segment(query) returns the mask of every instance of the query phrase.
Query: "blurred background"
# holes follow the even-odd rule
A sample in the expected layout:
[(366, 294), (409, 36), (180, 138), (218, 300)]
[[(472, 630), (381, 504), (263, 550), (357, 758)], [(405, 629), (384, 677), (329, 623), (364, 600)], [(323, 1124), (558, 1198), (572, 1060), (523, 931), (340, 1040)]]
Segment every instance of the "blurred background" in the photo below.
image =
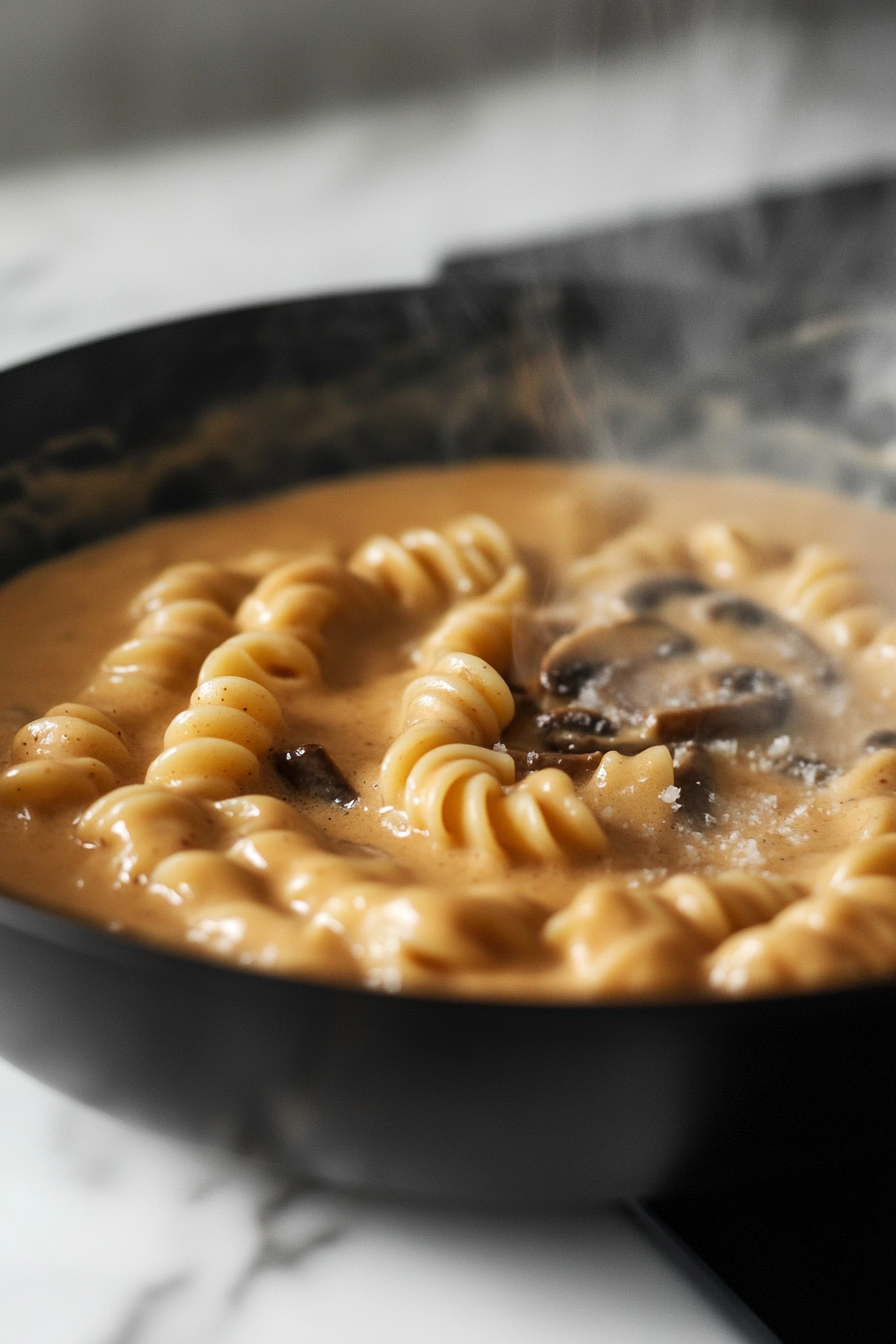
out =
[(759, 191), (851, 176), (896, 163), (896, 7), (888, 0), (357, 0), (0, 0), (0, 364), (97, 333), (202, 308), (333, 288), (421, 281), (433, 275), (446, 255), (548, 238), (637, 218), (742, 199)]
[(0, 0), (0, 161), (7, 164), (278, 120), (415, 93), (440, 91), (524, 71), (614, 58), (688, 40), (700, 41), (708, 29), (736, 26), (747, 33), (774, 34), (789, 50), (796, 82), (851, 80), (864, 59), (881, 65), (874, 53), (893, 6), (886, 0), (590, 0), (257, 0)]

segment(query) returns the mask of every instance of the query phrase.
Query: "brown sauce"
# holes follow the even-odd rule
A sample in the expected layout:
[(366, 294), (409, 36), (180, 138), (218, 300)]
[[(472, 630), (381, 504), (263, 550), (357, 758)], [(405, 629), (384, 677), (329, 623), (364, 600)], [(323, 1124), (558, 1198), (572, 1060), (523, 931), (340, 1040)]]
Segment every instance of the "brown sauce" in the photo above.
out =
[[(896, 749), (896, 538), (896, 516), (812, 491), (754, 479), (682, 477), (545, 464), (489, 464), (359, 478), (293, 492), (257, 504), (156, 524), (32, 569), (1, 589), (0, 731), (7, 769), (0, 818), (0, 878), (6, 891), (134, 938), (279, 974), (317, 975), (393, 990), (524, 998), (598, 998), (774, 992), (846, 983), (896, 973)], [(260, 698), (242, 704), (228, 642), (272, 634), (306, 645), (320, 676), (268, 662)], [(174, 616), (208, 625), (187, 635), (166, 624), (166, 596), (131, 605), (167, 569), (196, 561), (209, 567), (184, 597)], [(366, 541), (374, 534), (403, 541), (409, 529), (434, 529), (446, 555), (418, 536), (413, 581)], [(116, 788), (146, 785), (156, 791), (138, 795), (144, 848), (108, 810)], [(450, 523), (471, 513), (494, 521), (513, 545), (469, 535)], [(239, 796), (279, 800), (253, 820), (226, 802)], [(331, 569), (298, 570), (307, 555), (328, 556)], [(197, 681), (221, 686), (189, 709)], [(91, 707), (110, 728), (77, 717)], [(156, 663), (138, 667), (149, 639)]]

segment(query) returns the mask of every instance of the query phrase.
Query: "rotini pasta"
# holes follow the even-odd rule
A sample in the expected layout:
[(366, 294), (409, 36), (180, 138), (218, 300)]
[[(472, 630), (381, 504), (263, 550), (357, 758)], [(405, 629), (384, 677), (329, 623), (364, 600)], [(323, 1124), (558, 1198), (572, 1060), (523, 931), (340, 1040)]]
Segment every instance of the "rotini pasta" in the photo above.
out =
[(833, 818), (844, 828), (846, 841), (869, 839), (896, 832), (896, 750), (887, 747), (867, 755), (848, 771), (830, 781), (825, 792), (834, 805)]
[(441, 846), (457, 844), (501, 857), (507, 854), (529, 859), (556, 860), (568, 855), (600, 855), (607, 841), (592, 814), (577, 796), (569, 776), (553, 768), (536, 772), (514, 785), (515, 768), (509, 755), (489, 749), (514, 714), (514, 702), (509, 688), (493, 667), (471, 654), (447, 654), (436, 663), (429, 674), (410, 683), (403, 704), (405, 729), (386, 754), (381, 773), (382, 796), (386, 805), (403, 812), (412, 828), (425, 831)]
[(224, 640), (208, 654), (199, 671), (199, 684), (191, 697), (190, 707), (176, 716), (165, 733), (163, 752), (149, 765), (145, 782), (219, 800), (253, 785), (283, 721), (277, 696), (320, 677), (320, 669), (315, 650), (320, 651), (322, 627), (338, 612), (370, 612), (372, 595), (367, 585), (329, 557), (313, 556), (287, 562), (264, 575), (240, 606), (235, 619), (244, 632)]
[(113, 788), (127, 770), (131, 760), (120, 729), (107, 711), (127, 711), (137, 701), (144, 708), (148, 693), (180, 688), (191, 681), (208, 651), (233, 632), (233, 623), (224, 603), (232, 609), (251, 581), (219, 565), (194, 564), (171, 567), (139, 594), (130, 611), (140, 618), (132, 637), (106, 654), (96, 677), (81, 694), (98, 705), (73, 703), (57, 706), (22, 730), (13, 746), (13, 765), (0, 779), (0, 801), (9, 806), (51, 808), (87, 801)]
[(584, 886), (567, 907), (549, 919), (544, 931), (545, 941), (562, 955), (581, 992), (594, 997), (664, 996), (695, 992), (700, 982), (702, 939), (690, 921), (681, 917), (673, 902), (660, 900), (651, 891), (629, 887), (623, 878), (607, 878)]
[(807, 893), (802, 885), (784, 878), (765, 876), (739, 871), (732, 871), (713, 877), (702, 877), (695, 874), (681, 874), (668, 879), (656, 889), (656, 897), (671, 904), (682, 918), (704, 937), (707, 947), (715, 947), (731, 934), (755, 924), (764, 923)]
[(896, 836), (886, 836), (852, 845), (839, 857), (832, 873), (811, 895), (790, 905), (770, 922), (741, 932), (724, 941), (708, 960), (710, 986), (718, 993), (737, 996), (787, 989), (810, 989), (896, 973)]
[(83, 803), (114, 787), (117, 779), (128, 768), (130, 757), (120, 731), (114, 722), (97, 708), (75, 703), (68, 703), (52, 707), (44, 718), (29, 723), (16, 734), (12, 749), (13, 764), (0, 774), (0, 803), (11, 808), (43, 810)]
[(584, 792), (589, 802), (605, 825), (627, 828), (638, 827), (654, 833), (672, 820), (680, 792), (676, 785), (672, 757), (669, 748), (661, 745), (646, 749), (632, 756), (624, 756), (614, 751), (607, 752)]
[(788, 548), (767, 538), (750, 528), (723, 522), (709, 522), (692, 529), (687, 538), (687, 548), (690, 558), (700, 573), (713, 582), (729, 583), (747, 579), (763, 571), (785, 563), (788, 557)]
[(376, 535), (358, 549), (349, 562), (349, 569), (369, 584), (390, 603), (413, 614), (428, 614), (453, 601), (470, 598), (493, 587), (515, 560), (514, 548), (504, 530), (490, 518), (473, 514), (449, 522), (439, 532), (428, 529), (412, 529), (396, 539)]
[(288, 562), (264, 576), (250, 595), (245, 598), (236, 614), (236, 623), (242, 631), (277, 631), (284, 632), (303, 642), (314, 652), (320, 653), (322, 646), (322, 629), (338, 612), (342, 618), (370, 618), (374, 608), (374, 590), (349, 569), (326, 556), (310, 556)]
[(448, 653), (467, 653), (476, 656), (503, 674), (508, 670), (513, 654), (513, 630), (514, 610), (526, 603), (529, 593), (528, 575), (521, 565), (513, 564), (496, 584), (480, 597), (455, 605), (426, 637), (417, 651), (415, 659), (425, 667), (430, 667)]
[(666, 533), (648, 525), (636, 525), (603, 545), (593, 554), (576, 561), (570, 566), (569, 577), (571, 583), (576, 586), (620, 574), (629, 575), (647, 571), (663, 570), (676, 571), (689, 568), (689, 557), (683, 541), (673, 534)]
[(861, 649), (870, 644), (878, 633), (883, 621), (882, 612), (870, 601), (866, 587), (857, 576), (851, 563), (842, 553), (825, 545), (813, 544), (801, 548), (783, 577), (779, 590), (779, 607), (788, 618), (818, 633), (825, 642), (839, 649), (851, 651)]
[(166, 730), (163, 752), (150, 764), (145, 783), (178, 790), (212, 800), (226, 798), (251, 786), (259, 776), (260, 762), (267, 754), (282, 723), (282, 715), (277, 700), (263, 685), (241, 676), (218, 676), (202, 682), (192, 694), (190, 708), (177, 715)]

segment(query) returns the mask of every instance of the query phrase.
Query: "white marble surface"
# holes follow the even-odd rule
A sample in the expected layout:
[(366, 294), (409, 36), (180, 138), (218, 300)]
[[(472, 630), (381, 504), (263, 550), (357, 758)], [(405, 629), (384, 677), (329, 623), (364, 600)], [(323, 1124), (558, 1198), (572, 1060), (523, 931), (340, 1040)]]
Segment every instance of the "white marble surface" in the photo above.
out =
[(258, 298), (426, 279), (446, 252), (459, 247), (498, 244), (662, 210), (729, 199), (759, 186), (801, 180), (896, 160), (896, 24), (869, 20), (847, 27), (821, 52), (795, 29), (700, 29), (691, 38), (643, 57), (534, 75), (438, 99), (351, 113), (290, 127), (115, 159), (88, 161), (0, 176), (0, 364), (125, 326)]
[(5, 1344), (303, 1344), (600, 1344), (736, 1344), (742, 1338), (647, 1244), (622, 1213), (611, 1211), (545, 1218), (485, 1216), (406, 1207), (297, 1188), (284, 1179), (138, 1131), (75, 1105), (3, 1065), (0, 1069), (0, 1336)]
[[(163, 317), (267, 296), (423, 279), (450, 248), (510, 241), (646, 211), (723, 199), (761, 184), (808, 178), (896, 158), (896, 88), (891, 37), (870, 28), (847, 39), (827, 75), (815, 76), (786, 33), (712, 33), (634, 64), (575, 69), (427, 102), (121, 159), (63, 165), (0, 178), (0, 363), (6, 364), (84, 337)], [(197, 1152), (95, 1115), (0, 1065), (0, 1292), (3, 1344), (274, 1344), (294, 1342), (586, 1344), (723, 1344), (740, 1338), (617, 1210), (544, 1219), (485, 1217), (406, 1208), (299, 1189), (239, 1162)]]

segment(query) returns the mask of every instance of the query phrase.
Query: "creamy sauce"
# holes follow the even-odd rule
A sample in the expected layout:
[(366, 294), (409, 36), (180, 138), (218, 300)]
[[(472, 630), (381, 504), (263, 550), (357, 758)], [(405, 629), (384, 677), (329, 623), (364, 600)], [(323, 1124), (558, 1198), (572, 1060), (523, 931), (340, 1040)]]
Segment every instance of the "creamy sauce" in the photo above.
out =
[[(107, 651), (129, 639), (135, 626), (129, 607), (136, 594), (169, 566), (198, 560), (237, 566), (252, 552), (325, 553), (344, 561), (374, 532), (396, 538), (410, 528), (438, 528), (473, 511), (493, 519), (507, 531), (530, 578), (529, 615), (516, 616), (514, 666), (502, 672), (510, 684), (536, 686), (547, 639), (532, 633), (533, 612), (577, 627), (630, 620), (621, 596), (636, 578), (682, 568), (623, 559), (603, 563), (604, 548), (644, 527), (691, 547), (687, 565), (706, 587), (762, 604), (811, 641), (796, 651), (778, 634), (708, 620), (702, 593), (678, 594), (648, 613), (694, 639), (702, 660), (688, 665), (710, 678), (729, 665), (755, 664), (792, 683), (793, 702), (786, 719), (760, 732), (699, 734), (712, 761), (712, 818), (693, 819), (682, 805), (680, 775), (663, 776), (665, 740), (633, 714), (626, 751), (659, 747), (658, 788), (647, 806), (616, 796), (628, 766), (608, 761), (571, 778), (607, 842), (601, 854), (583, 844), (546, 860), (443, 842), (383, 799), (382, 760), (402, 730), (402, 696), (423, 668), (412, 659), (451, 603), (435, 614), (386, 605), (359, 621), (327, 620), (319, 645), (322, 679), (282, 698), (276, 749), (319, 742), (358, 792), (351, 808), (298, 798), (271, 757), (263, 756), (252, 790), (297, 807), (326, 845), (351, 855), (384, 851), (401, 865), (400, 890), (424, 887), (445, 894), (506, 892), (526, 906), (517, 952), (511, 934), (463, 934), (482, 954), (442, 958), (438, 950), (386, 955), (388, 970), (378, 973), (373, 952), (358, 959), (356, 945), (283, 959), (244, 940), (208, 935), (151, 881), (123, 881), (106, 847), (83, 841), (84, 801), (48, 809), (23, 805), (0, 807), (0, 881), (24, 899), (154, 943), (283, 973), (322, 974), (388, 988), (531, 998), (740, 991), (732, 979), (708, 974), (713, 948), (664, 931), (646, 959), (690, 957), (687, 971), (601, 980), (590, 930), (600, 918), (580, 895), (590, 882), (620, 876), (630, 892), (652, 892), (677, 873), (715, 877), (731, 870), (803, 884), (799, 896), (812, 895), (835, 857), (849, 845), (890, 833), (888, 820), (857, 820), (843, 785), (872, 733), (896, 728), (896, 665), (879, 635), (896, 606), (896, 516), (814, 491), (753, 479), (690, 477), (546, 464), (489, 464), (462, 468), (406, 471), (315, 486), (244, 507), (157, 523), (30, 570), (0, 590), (4, 650), (0, 668), (0, 745), (9, 763), (17, 731), (63, 701), (95, 704), (113, 720), (128, 748), (116, 785), (142, 784), (173, 718), (187, 708), (196, 680), (112, 694), (96, 671)], [(794, 571), (801, 547), (819, 544), (844, 552), (856, 573), (842, 584), (845, 609), (866, 612), (848, 631), (826, 607), (801, 615)], [(742, 574), (726, 574), (709, 537), (701, 552), (694, 529), (722, 522), (761, 536), (760, 558)], [(664, 667), (643, 673), (642, 699), (671, 694)], [(518, 715), (502, 737), (524, 752), (535, 740)], [(816, 675), (809, 644), (836, 669), (830, 676)], [(578, 696), (595, 709), (604, 693), (595, 684)], [(893, 791), (887, 782), (855, 795), (886, 799)], [(800, 987), (781, 972), (779, 983), (741, 988)], [(544, 936), (545, 919), (566, 910), (567, 924), (555, 922)], [(275, 559), (253, 561), (253, 582)], [(547, 707), (579, 701), (559, 694)], [(861, 978), (847, 969), (828, 980)]]

